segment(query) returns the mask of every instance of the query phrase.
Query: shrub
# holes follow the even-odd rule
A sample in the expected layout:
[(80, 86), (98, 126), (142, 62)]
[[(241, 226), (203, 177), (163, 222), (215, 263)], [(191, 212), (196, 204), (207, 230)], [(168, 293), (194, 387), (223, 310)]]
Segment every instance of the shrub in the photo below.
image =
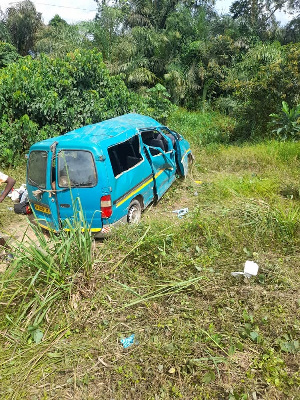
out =
[(2, 161), (11, 164), (35, 141), (51, 136), (62, 134), (81, 126), (94, 123), (133, 111), (141, 111), (158, 119), (165, 118), (171, 110), (171, 104), (165, 96), (160, 95), (157, 90), (142, 97), (130, 92), (120, 76), (111, 76), (102, 59), (102, 55), (96, 51), (84, 50), (77, 50), (61, 58), (53, 58), (43, 55), (36, 60), (29, 57), (21, 58), (15, 63), (0, 71), (0, 122)]
[(271, 122), (271, 127), (273, 124), (274, 128), (273, 131), (279, 140), (294, 139), (300, 139), (300, 104), (294, 108), (289, 108), (288, 104), (284, 100), (282, 103), (282, 109), (280, 113), (276, 114), (269, 114), (273, 118)]
[(298, 43), (286, 46), (282, 46), (278, 43), (268, 44), (259, 44), (250, 50), (245, 56), (243, 60), (232, 69), (228, 78), (223, 85), (238, 103), (236, 112), (237, 122), (235, 133), (235, 139), (239, 138), (262, 137), (270, 134), (269, 126), (270, 114), (279, 112), (282, 101), (285, 101), (293, 107), (299, 103), (300, 77), (298, 66), (300, 59), (300, 43)]

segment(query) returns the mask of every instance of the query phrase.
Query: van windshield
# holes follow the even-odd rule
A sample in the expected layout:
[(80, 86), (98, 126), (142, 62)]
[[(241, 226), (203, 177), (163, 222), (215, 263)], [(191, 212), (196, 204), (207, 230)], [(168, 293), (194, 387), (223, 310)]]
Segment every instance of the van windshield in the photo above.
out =
[(43, 189), (46, 188), (46, 180), (47, 158), (47, 152), (45, 151), (32, 151), (29, 156), (27, 171), (27, 179), (29, 184)]
[(63, 150), (58, 153), (57, 159), (58, 175), (58, 187), (75, 187), (91, 187), (96, 185), (97, 181), (97, 176), (94, 162), (92, 154), (90, 152), (81, 150)]

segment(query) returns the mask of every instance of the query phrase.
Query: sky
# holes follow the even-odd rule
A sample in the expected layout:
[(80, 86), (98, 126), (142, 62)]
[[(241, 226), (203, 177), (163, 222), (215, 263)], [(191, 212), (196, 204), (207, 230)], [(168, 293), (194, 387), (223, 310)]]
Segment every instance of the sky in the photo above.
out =
[[(53, 18), (53, 16), (57, 14), (64, 19), (70, 24), (86, 20), (90, 20), (94, 18), (96, 13), (97, 5), (94, 0), (31, 0), (35, 5), (37, 11), (42, 13), (42, 17), (45, 24), (48, 24), (49, 20)], [(216, 0), (216, 9), (221, 14), (227, 13), (233, 0)], [(12, 6), (19, 1), (4, 0), (0, 0), (0, 7), (3, 12), (5, 11), (7, 7)], [(281, 24), (285, 24), (292, 18), (281, 12), (277, 13), (277, 17), (281, 22)]]

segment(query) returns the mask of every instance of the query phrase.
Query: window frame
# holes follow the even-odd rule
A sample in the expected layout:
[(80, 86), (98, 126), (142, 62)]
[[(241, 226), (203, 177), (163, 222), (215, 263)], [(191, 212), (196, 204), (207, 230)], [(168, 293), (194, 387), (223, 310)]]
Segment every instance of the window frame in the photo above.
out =
[[(48, 162), (48, 158), (49, 152), (46, 150), (32, 150), (29, 155), (28, 159), (27, 168), (27, 180), (30, 185), (35, 186), (42, 189), (46, 189), (47, 183), (47, 174)], [(45, 167), (44, 172), (44, 185), (40, 185), (40, 183), (31, 178), (29, 173), (30, 171), (30, 160), (33, 153), (45, 153), (46, 155), (45, 159), (46, 159)]]
[[(108, 147), (107, 150), (108, 155), (113, 174), (116, 179), (120, 177), (122, 174), (126, 173), (141, 164), (145, 160), (144, 155), (142, 152), (140, 135), (139, 132), (129, 138), (125, 140), (119, 142)], [(138, 145), (138, 155), (141, 157), (136, 157), (136, 154), (134, 157), (140, 160), (135, 164), (126, 169), (124, 169), (118, 173), (116, 175), (115, 170), (119, 168), (114, 168), (115, 163), (111, 161), (113, 160), (111, 156), (114, 150), (113, 149), (125, 144), (127, 142), (129, 142), (136, 138), (137, 139)], [(120, 166), (124, 167), (124, 163), (122, 164), (121, 162)]]
[[(58, 187), (63, 189), (70, 188), (91, 188), (97, 186), (98, 182), (98, 172), (97, 170), (94, 156), (92, 152), (88, 150), (78, 149), (61, 149), (57, 152), (56, 157), (56, 183)], [(80, 152), (89, 153), (91, 156), (91, 160), (93, 167), (95, 175), (95, 180), (93, 184), (87, 185), (72, 184), (69, 178), (67, 183), (69, 184), (61, 186), (60, 181), (60, 163), (62, 159), (63, 158), (58, 155), (63, 152)], [(66, 161), (64, 161), (65, 165), (68, 165)]]

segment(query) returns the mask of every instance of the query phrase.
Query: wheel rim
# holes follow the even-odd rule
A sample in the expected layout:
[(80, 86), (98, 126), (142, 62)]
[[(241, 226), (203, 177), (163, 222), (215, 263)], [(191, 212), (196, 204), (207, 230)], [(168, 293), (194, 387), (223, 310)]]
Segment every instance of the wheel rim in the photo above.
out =
[(138, 223), (140, 219), (140, 215), (141, 215), (139, 207), (136, 205), (132, 205), (129, 210), (128, 215), (128, 222), (131, 223)]

